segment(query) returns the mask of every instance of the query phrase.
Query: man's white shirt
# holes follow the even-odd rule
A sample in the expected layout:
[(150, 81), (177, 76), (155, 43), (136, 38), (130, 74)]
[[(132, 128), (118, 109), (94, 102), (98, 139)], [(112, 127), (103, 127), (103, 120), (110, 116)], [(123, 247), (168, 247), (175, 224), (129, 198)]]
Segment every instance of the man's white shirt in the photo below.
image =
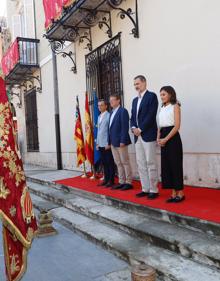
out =
[(146, 90), (143, 92), (139, 93), (138, 97), (137, 108), (137, 113), (136, 117), (137, 125), (138, 127), (138, 115), (140, 107), (141, 102), (146, 92)]
[(99, 115), (99, 124), (100, 124), (104, 116), (107, 111), (105, 111)]
[[(136, 120), (137, 126), (138, 128), (138, 115), (140, 107), (141, 102), (147, 90), (147, 88), (145, 91), (138, 94), (138, 98), (137, 107)], [(132, 127), (132, 129), (135, 129), (137, 127)]]
[(109, 127), (111, 127), (113, 120), (117, 112), (120, 107), (120, 104), (117, 108), (113, 109), (112, 113), (109, 124)]

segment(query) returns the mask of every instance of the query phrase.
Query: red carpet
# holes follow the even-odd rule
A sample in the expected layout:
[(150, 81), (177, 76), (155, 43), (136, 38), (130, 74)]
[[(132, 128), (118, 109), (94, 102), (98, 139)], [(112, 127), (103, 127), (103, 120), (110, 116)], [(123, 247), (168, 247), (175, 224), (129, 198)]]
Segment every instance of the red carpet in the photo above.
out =
[(198, 218), (216, 223), (220, 223), (220, 190), (214, 190), (206, 188), (200, 188), (190, 187), (186, 186), (185, 191), (186, 199), (187, 200), (179, 204), (168, 204), (164, 201), (170, 196), (170, 191), (166, 190), (160, 189), (160, 197), (157, 199), (152, 201), (145, 198), (136, 198), (135, 194), (140, 191), (140, 184), (138, 181), (134, 181), (134, 189), (127, 191), (114, 191), (107, 188), (101, 187), (97, 187), (98, 180), (83, 179), (80, 177), (73, 177), (75, 178), (63, 179), (56, 182), (67, 186), (76, 188), (84, 190), (90, 192), (104, 195), (122, 200), (131, 202), (159, 209), (167, 210), (168, 211), (187, 216)]

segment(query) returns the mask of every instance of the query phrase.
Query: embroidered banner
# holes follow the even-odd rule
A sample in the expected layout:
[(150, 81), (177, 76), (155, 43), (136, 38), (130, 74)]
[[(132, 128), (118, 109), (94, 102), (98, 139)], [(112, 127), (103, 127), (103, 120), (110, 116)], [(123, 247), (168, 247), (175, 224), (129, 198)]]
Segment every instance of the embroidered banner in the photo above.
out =
[(36, 219), (34, 215), (32, 203), (26, 183), (22, 162), (19, 156), (16, 141), (16, 135), (13, 124), (13, 117), (6, 93), (4, 80), (0, 76), (0, 215), (3, 225), (3, 233), (4, 247), (7, 281), (20, 281), (26, 269), (27, 261), (27, 252), (31, 245), (31, 243), (37, 229)]
[(3, 57), (1, 63), (3, 73), (7, 76), (16, 65), (19, 61), (19, 48), (18, 41), (17, 38), (9, 48), (8, 50)]

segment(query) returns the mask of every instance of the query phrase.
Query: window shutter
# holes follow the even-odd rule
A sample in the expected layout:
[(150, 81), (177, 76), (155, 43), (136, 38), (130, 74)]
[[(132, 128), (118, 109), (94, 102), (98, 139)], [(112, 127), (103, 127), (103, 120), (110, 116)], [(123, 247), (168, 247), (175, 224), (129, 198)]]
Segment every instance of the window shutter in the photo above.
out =
[(13, 15), (12, 18), (12, 40), (13, 42), (16, 38), (21, 36), (21, 19), (20, 15)]
[(33, 0), (24, 0), (24, 8), (25, 26), (25, 37), (30, 38), (35, 38), (35, 24), (34, 7)]

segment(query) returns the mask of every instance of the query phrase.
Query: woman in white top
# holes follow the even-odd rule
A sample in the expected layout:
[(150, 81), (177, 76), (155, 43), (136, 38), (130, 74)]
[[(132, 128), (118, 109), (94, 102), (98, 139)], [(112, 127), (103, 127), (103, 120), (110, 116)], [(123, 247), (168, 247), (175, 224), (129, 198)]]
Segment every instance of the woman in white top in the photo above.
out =
[(185, 197), (183, 191), (184, 186), (183, 183), (183, 154), (182, 143), (181, 138), (179, 132), (181, 120), (181, 116), (180, 105), (177, 100), (175, 91), (173, 87), (169, 86), (161, 87), (160, 94), (162, 102), (162, 107), (159, 116), (159, 125), (157, 141), (161, 148), (161, 165), (162, 187), (166, 189), (173, 189), (171, 197), (167, 201), (167, 203), (178, 203), (184, 201)]

